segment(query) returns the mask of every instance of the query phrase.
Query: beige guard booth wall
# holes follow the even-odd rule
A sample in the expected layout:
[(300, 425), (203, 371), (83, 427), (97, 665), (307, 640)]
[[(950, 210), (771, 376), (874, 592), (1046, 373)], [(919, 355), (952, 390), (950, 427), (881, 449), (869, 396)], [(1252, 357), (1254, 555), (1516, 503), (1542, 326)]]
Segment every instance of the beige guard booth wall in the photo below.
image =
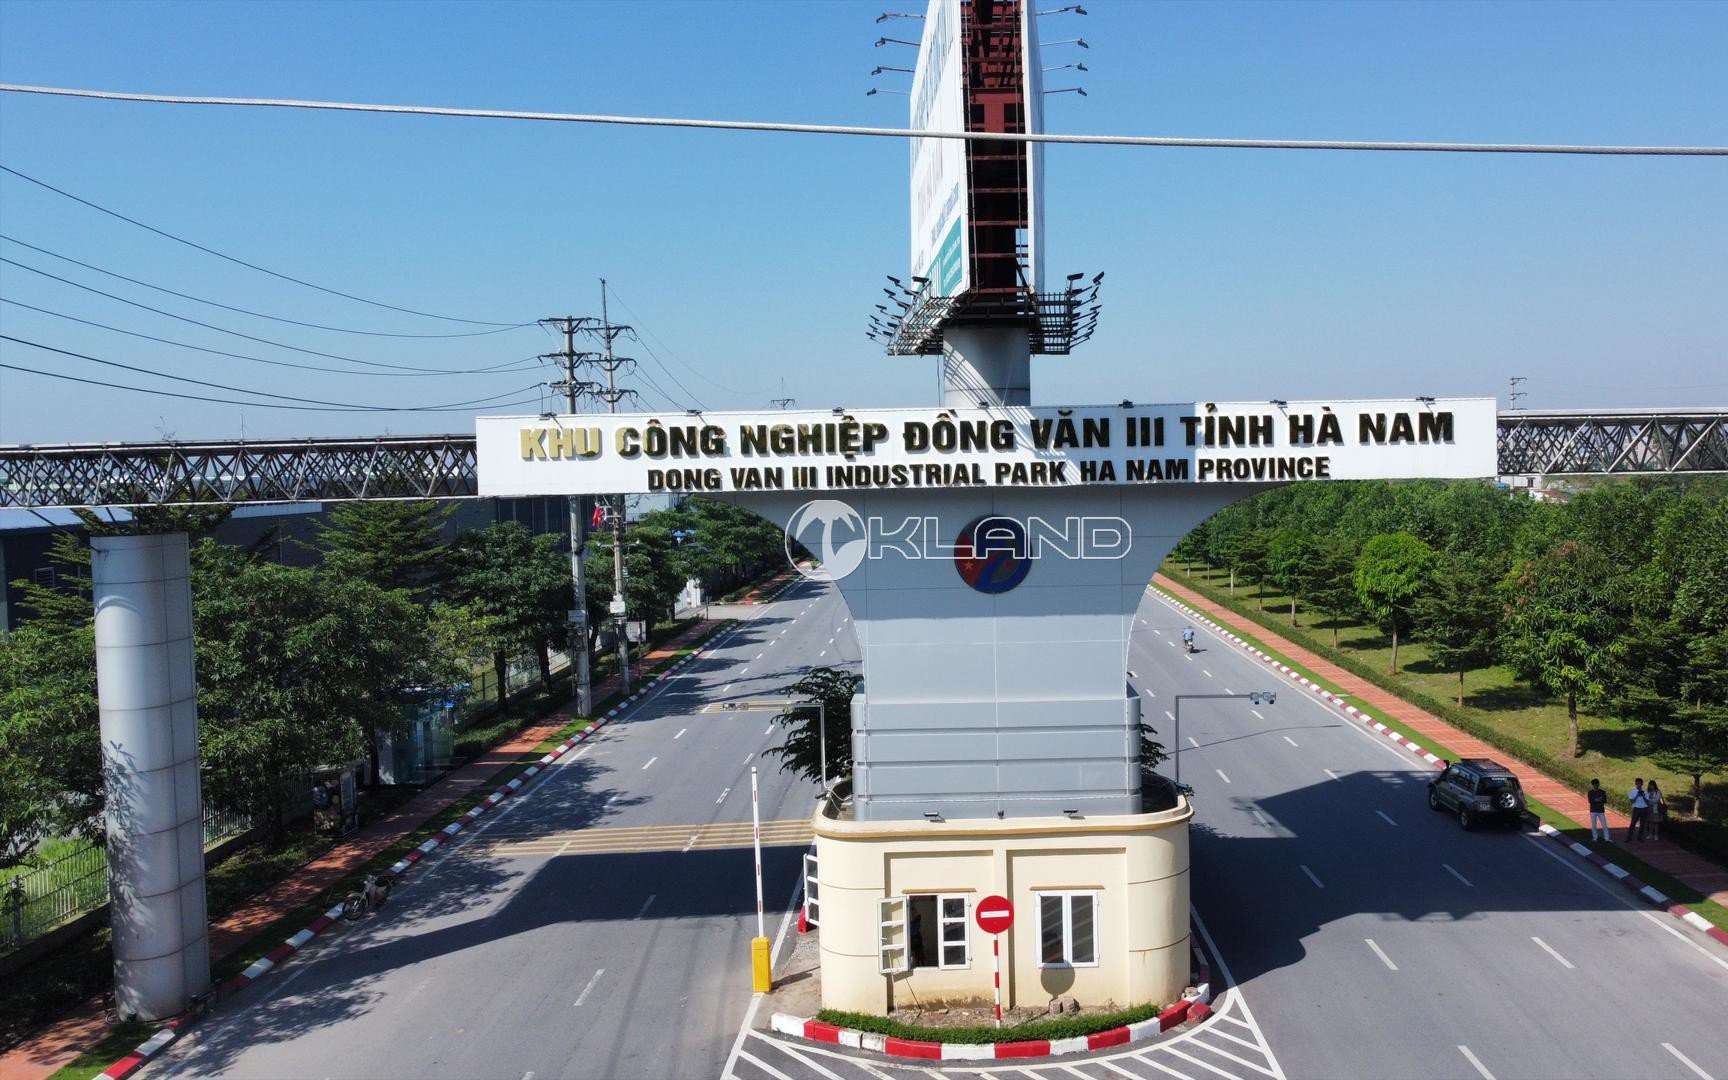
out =
[[(1189, 805), (1184, 799), (1173, 809), (1154, 813), (1087, 818), (1039, 817), (1011, 821), (861, 822), (837, 819), (825, 804), (814, 817), (818, 863), (823, 1006), (880, 1015), (894, 1008), (941, 1002), (987, 1003), (992, 1000), (991, 942), (972, 918), (978, 900), (995, 892), (1009, 897), (1015, 908), (1015, 925), (1002, 936), (1004, 1007), (1042, 1005), (1054, 996), (1072, 995), (1085, 1005), (1167, 1003), (1176, 999), (1189, 980)], [(924, 968), (893, 976), (880, 974), (877, 932), (881, 899), (916, 893), (957, 893), (966, 895), (971, 964), (965, 969)], [(1051, 891), (1098, 891), (1097, 966), (1045, 968), (1040, 963), (1037, 895)]]

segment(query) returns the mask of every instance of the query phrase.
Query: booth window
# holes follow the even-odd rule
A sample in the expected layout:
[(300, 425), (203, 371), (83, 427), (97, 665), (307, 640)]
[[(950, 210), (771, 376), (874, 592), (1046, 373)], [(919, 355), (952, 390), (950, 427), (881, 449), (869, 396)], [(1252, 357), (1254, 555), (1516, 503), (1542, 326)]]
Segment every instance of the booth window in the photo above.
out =
[(1097, 922), (1098, 894), (1094, 892), (1042, 892), (1038, 894), (1039, 934), (1042, 967), (1096, 966), (1098, 962), (1097, 941)]
[(923, 968), (962, 969), (970, 966), (967, 896), (955, 894), (910, 894), (879, 901), (879, 972), (890, 974)]

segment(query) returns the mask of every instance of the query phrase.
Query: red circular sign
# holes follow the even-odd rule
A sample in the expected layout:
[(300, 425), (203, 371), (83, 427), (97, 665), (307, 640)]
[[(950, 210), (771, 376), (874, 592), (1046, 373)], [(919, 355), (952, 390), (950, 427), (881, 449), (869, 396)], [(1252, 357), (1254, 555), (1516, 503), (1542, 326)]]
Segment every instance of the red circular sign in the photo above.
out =
[(979, 900), (975, 912), (975, 918), (978, 925), (984, 932), (994, 935), (1004, 932), (1012, 925), (1014, 912), (1012, 905), (1007, 898), (995, 894)]

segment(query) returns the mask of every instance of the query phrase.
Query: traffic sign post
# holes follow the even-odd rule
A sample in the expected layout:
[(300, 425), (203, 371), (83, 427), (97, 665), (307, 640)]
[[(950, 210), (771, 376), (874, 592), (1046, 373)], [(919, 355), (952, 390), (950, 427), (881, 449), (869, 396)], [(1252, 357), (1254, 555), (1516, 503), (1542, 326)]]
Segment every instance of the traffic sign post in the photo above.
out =
[(994, 972), (994, 1027), (1001, 1028), (1002, 1022), (1000, 964), (1000, 935), (1012, 926), (1014, 912), (1012, 904), (1007, 898), (997, 895), (992, 895), (980, 900), (975, 910), (975, 920), (980, 929), (992, 936), (992, 945)]

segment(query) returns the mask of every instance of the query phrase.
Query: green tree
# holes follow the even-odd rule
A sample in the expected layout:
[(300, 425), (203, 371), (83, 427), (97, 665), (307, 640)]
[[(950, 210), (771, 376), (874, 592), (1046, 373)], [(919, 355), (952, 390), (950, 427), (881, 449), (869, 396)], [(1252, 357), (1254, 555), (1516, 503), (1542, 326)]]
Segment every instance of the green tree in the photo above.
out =
[(569, 569), (563, 539), (555, 534), (534, 534), (518, 522), (502, 522), (484, 529), (467, 531), (458, 537), (453, 554), (454, 568), (445, 586), (450, 600), (472, 612), (471, 627), (484, 632), (498, 682), (500, 715), (507, 715), (507, 677), (510, 658), (533, 651), (540, 656), (542, 680), (549, 683), (549, 646), (564, 639), (569, 597)]
[(62, 627), (41, 619), (0, 634), (0, 868), (21, 861), (45, 836), (77, 834), (101, 838), (104, 797), (92, 627), (87, 617), (82, 626)]
[(1292, 626), (1297, 625), (1298, 601), (1324, 585), (1327, 569), (1323, 545), (1309, 533), (1291, 528), (1284, 528), (1275, 533), (1269, 546), (1266, 564), (1271, 579), (1290, 596), (1289, 617)]
[(1625, 653), (1630, 672), (1612, 703), (1617, 714), (1637, 725), (1637, 746), (1660, 766), (1689, 776), (1694, 816), (1700, 816), (1703, 776), (1728, 770), (1728, 632), (1696, 638), (1676, 620), (1659, 621), (1636, 619)]
[(317, 525), (317, 542), (322, 552), (323, 568), (334, 574), (361, 579), (384, 589), (411, 589), (423, 595), (435, 588), (445, 575), (447, 550), (443, 542), (443, 526), (454, 507), (442, 508), (434, 501), (364, 501), (340, 504), (329, 513), (328, 524)]
[(1417, 600), (1413, 610), (1414, 628), (1427, 647), (1430, 658), (1441, 668), (1458, 673), (1457, 704), (1463, 706), (1465, 671), (1491, 663), (1496, 655), (1497, 639), (1505, 607), (1496, 590), (1496, 572), (1490, 560), (1448, 553), (1435, 561), (1428, 591)]
[(1308, 588), (1307, 601), (1310, 607), (1326, 616), (1331, 628), (1334, 648), (1339, 646), (1340, 625), (1362, 614), (1361, 604), (1356, 592), (1354, 578), (1356, 554), (1347, 541), (1340, 537), (1326, 537), (1319, 545), (1319, 562), (1314, 578)]
[(1427, 543), (1408, 533), (1393, 533), (1376, 536), (1366, 543), (1357, 559), (1354, 577), (1355, 590), (1362, 606), (1377, 623), (1391, 634), (1390, 670), (1395, 674), (1398, 669), (1398, 652), (1401, 636), (1410, 629), (1413, 605), (1427, 583), (1434, 553)]
[(271, 833), (280, 833), (288, 812), (304, 797), (304, 777), (314, 768), (367, 756), (375, 750), (375, 732), (400, 720), (388, 687), (433, 676), (423, 659), (422, 627), (414, 601), (402, 590), (383, 590), (364, 581), (271, 564), (237, 561), (217, 551), (206, 551), (205, 565), (220, 561), (222, 573), (193, 574), (200, 718), (206, 800), (217, 807), (251, 815)]
[[(827, 772), (830, 782), (851, 776), (853, 765), (851, 741), (851, 702), (863, 680), (860, 674), (833, 667), (815, 667), (785, 689), (795, 700), (774, 719), (786, 729), (785, 742), (765, 752), (779, 757), (781, 770), (812, 781), (819, 781), (823, 773), (821, 752), (822, 740), (826, 738)], [(824, 714), (827, 720), (825, 730), (818, 720)], [(815, 707), (818, 703), (825, 707), (825, 713)]]
[(1574, 757), (1582, 753), (1579, 739), (1578, 706), (1581, 699), (1598, 699), (1608, 690), (1614, 672), (1611, 647), (1626, 624), (1612, 566), (1590, 547), (1569, 540), (1540, 557), (1515, 567), (1500, 587), (1508, 608), (1501, 643), (1502, 654), (1517, 676), (1567, 700), (1569, 749)]

